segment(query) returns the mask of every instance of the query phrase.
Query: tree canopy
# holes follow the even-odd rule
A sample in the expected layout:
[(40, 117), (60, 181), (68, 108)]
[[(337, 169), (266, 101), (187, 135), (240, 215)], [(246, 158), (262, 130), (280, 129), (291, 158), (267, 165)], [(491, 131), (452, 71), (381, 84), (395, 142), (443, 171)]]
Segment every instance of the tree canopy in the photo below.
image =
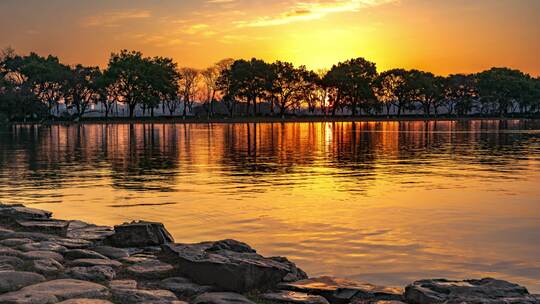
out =
[(285, 115), (299, 113), (314, 115), (398, 115), (409, 114), (430, 116), (435, 115), (486, 115), (535, 114), (540, 112), (540, 77), (534, 78), (518, 70), (506, 68), (494, 68), (474, 74), (435, 75), (427, 71), (396, 69), (378, 72), (375, 63), (360, 57), (337, 63), (326, 71), (313, 72), (302, 66), (296, 67), (290, 62), (279, 61), (268, 63), (260, 59), (241, 60), (225, 59), (205, 69), (181, 68), (170, 58), (144, 56), (141, 52), (125, 50), (112, 54), (106, 68), (63, 64), (55, 55), (41, 56), (35, 53), (20, 56), (11, 49), (5, 49), (0, 55), (0, 112), (9, 120), (44, 119), (55, 119), (61, 116), (76, 119), (83, 119), (91, 109), (106, 117), (112, 115), (115, 106), (117, 116), (119, 105), (126, 108), (129, 116), (153, 114), (155, 110), (161, 108), (160, 115), (180, 115), (186, 117), (195, 113), (195, 108), (200, 106), (207, 117), (218, 115), (225, 109), (228, 115)]

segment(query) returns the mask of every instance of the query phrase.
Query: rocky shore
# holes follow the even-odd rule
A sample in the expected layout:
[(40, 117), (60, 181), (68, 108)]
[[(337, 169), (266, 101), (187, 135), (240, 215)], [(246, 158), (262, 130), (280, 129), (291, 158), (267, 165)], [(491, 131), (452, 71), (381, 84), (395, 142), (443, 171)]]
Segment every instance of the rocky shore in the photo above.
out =
[(422, 280), (414, 282), (404, 288), (377, 286), (372, 284), (331, 277), (310, 278), (292, 262), (283, 257), (263, 257), (247, 244), (233, 240), (185, 244), (176, 243), (161, 223), (141, 222), (127, 223), (113, 227), (98, 226), (78, 221), (53, 220), (51, 212), (17, 205), (0, 205), (0, 303), (35, 304), (60, 303), (64, 304), (109, 303), (130, 304), (140, 303), (163, 304), (181, 303), (206, 304), (349, 304), (395, 304), (404, 303), (421, 304), (444, 303), (450, 304), (467, 303), (490, 304), (522, 303), (527, 304), (540, 303), (540, 295), (530, 295), (525, 287), (505, 281), (488, 278), (475, 280), (455, 281), (440, 279)]

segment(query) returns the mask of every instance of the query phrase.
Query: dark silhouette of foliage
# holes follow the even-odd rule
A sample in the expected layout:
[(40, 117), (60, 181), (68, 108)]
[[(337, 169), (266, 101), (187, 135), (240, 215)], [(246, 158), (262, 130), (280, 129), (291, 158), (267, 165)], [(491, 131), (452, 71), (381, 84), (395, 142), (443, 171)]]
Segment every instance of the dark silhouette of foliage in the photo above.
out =
[(80, 65), (71, 68), (64, 86), (64, 99), (68, 109), (75, 108), (77, 119), (79, 119), (84, 115), (91, 104), (99, 102), (99, 89), (98, 84), (99, 80), (103, 75), (98, 67), (85, 67)]
[[(434, 115), (509, 115), (514, 113), (531, 114), (540, 112), (540, 78), (534, 78), (520, 71), (507, 68), (494, 68), (475, 74), (458, 74), (442, 77), (429, 72), (416, 70), (394, 69), (378, 73), (375, 64), (363, 58), (356, 58), (335, 64), (330, 70), (315, 73), (304, 66), (296, 67), (291, 63), (279, 61), (269, 64), (260, 59), (242, 60), (225, 59), (206, 69), (200, 70), (187, 67), (181, 68), (170, 58), (158, 57), (145, 57), (141, 52), (124, 50), (111, 54), (107, 68), (63, 65), (54, 55), (43, 57), (34, 53), (23, 56), (8, 48), (0, 53), (0, 107), (1, 119), (20, 120), (54, 118), (59, 115), (73, 119), (82, 119), (93, 104), (98, 105), (102, 114), (107, 118), (120, 103), (128, 109), (129, 117), (134, 117), (137, 111), (154, 116), (155, 109), (161, 108), (161, 115), (181, 115), (185, 118), (200, 105), (208, 119), (220, 111), (214, 108), (220, 106), (221, 112), (233, 116), (242, 112), (247, 116), (278, 113), (283, 117), (288, 114), (307, 113), (314, 115), (395, 115), (423, 113), (427, 117)], [(60, 105), (66, 110), (60, 114)]]

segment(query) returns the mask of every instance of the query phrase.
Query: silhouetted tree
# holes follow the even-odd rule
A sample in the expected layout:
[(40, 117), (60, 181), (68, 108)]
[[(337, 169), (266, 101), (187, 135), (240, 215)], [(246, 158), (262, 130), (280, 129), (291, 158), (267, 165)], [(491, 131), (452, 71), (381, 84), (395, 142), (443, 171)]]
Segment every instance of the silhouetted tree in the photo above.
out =
[(438, 112), (438, 108), (444, 100), (444, 82), (442, 77), (437, 77), (432, 73), (415, 70), (412, 70), (407, 73), (406, 82), (406, 89), (408, 98), (412, 102), (419, 102), (422, 106), (423, 111), (426, 116), (431, 116), (431, 110), (434, 109), (436, 114)]
[(108, 81), (109, 91), (107, 92), (117, 94), (116, 99), (121, 101), (129, 107), (129, 116), (133, 118), (135, 109), (139, 104), (144, 110), (149, 109), (153, 116), (153, 109), (157, 107), (163, 100), (174, 99), (173, 96), (177, 96), (179, 75), (176, 70), (176, 65), (170, 58), (156, 57), (152, 58), (143, 56), (141, 52), (123, 50), (119, 53), (113, 53), (110, 58), (108, 67), (104, 74)]
[(52, 111), (53, 107), (58, 105), (63, 98), (63, 87), (69, 71), (69, 68), (59, 62), (58, 58), (50, 55), (47, 57), (41, 57), (35, 53), (31, 53), (27, 56), (10, 56), (4, 60), (4, 67), (9, 73), (9, 77), (16, 83), (22, 87), (30, 88), (37, 98), (47, 105), (49, 114), (52, 115)]
[(184, 105), (183, 110), (183, 115), (182, 113), (183, 118), (186, 118), (188, 108), (190, 109), (192, 108), (192, 104), (195, 98), (197, 87), (197, 80), (200, 74), (198, 70), (191, 68), (186, 67), (179, 70), (180, 77), (179, 88), (179, 95), (182, 99), (183, 105)]
[(119, 53), (113, 53), (110, 58), (108, 67), (105, 73), (108, 78), (113, 80), (116, 87), (115, 93), (119, 95), (116, 97), (129, 107), (129, 116), (134, 118), (134, 112), (136, 107), (142, 99), (143, 88), (147, 85), (144, 82), (144, 63), (145, 59), (141, 52), (123, 50)]
[(408, 84), (409, 72), (403, 69), (391, 69), (393, 70), (386, 71), (380, 74), (374, 82), (374, 88), (375, 94), (380, 103), (382, 103), (386, 109), (387, 115), (390, 115), (390, 110), (393, 105), (397, 108), (397, 115), (400, 116), (403, 110), (410, 102)]
[(46, 57), (33, 53), (22, 57), (9, 48), (0, 53), (0, 110), (3, 119), (35, 119), (54, 116), (53, 107), (59, 114), (59, 104), (65, 103), (66, 109), (78, 118), (83, 117), (92, 103), (100, 104), (107, 118), (115, 105), (122, 103), (128, 108), (130, 117), (134, 116), (137, 107), (154, 115), (154, 109), (161, 105), (164, 113), (166, 108), (172, 116), (183, 102), (183, 118), (197, 101), (202, 102), (208, 117), (214, 114), (214, 103), (219, 99), (232, 117), (236, 113), (237, 102), (245, 102), (245, 115), (259, 115), (258, 102), (268, 101), (272, 115), (276, 108), (283, 117), (286, 113), (295, 113), (304, 107), (313, 115), (318, 106), (324, 115), (346, 109), (354, 116), (360, 113), (371, 114), (384, 112), (388, 117), (395, 108), (398, 116), (405, 110), (421, 109), (426, 116), (437, 115), (441, 107), (446, 106), (448, 115), (467, 115), (477, 108), (481, 114), (540, 113), (540, 78), (534, 78), (520, 71), (507, 68), (494, 68), (476, 74), (464, 75), (437, 76), (432, 73), (416, 70), (393, 69), (377, 75), (376, 64), (361, 58), (353, 59), (336, 64), (329, 70), (316, 73), (301, 66), (297, 68), (291, 63), (278, 61), (270, 65), (259, 59), (241, 60), (225, 59), (202, 71), (187, 67), (179, 69), (172, 59), (160, 57), (144, 57), (141, 52), (123, 50), (112, 54), (106, 70), (78, 65), (70, 67), (61, 63), (58, 58), (50, 55)]
[(362, 109), (369, 111), (371, 106), (369, 101), (374, 99), (375, 97), (372, 87), (373, 82), (377, 76), (376, 65), (362, 58), (356, 58), (338, 64), (333, 66), (324, 79), (326, 84), (336, 90), (336, 103), (346, 102), (343, 105), (351, 110), (351, 114), (354, 116)]
[(234, 62), (230, 69), (231, 70), (230, 77), (232, 87), (236, 97), (243, 98), (246, 102), (246, 115), (250, 114), (251, 105), (253, 105), (253, 115), (258, 114), (257, 103), (257, 99), (265, 97), (268, 86), (269, 69), (268, 64), (261, 60), (260, 60), (254, 58), (249, 61), (243, 60), (238, 60)]
[(495, 110), (501, 116), (508, 114), (515, 104), (522, 100), (527, 99), (528, 90), (526, 89), (530, 80), (530, 76), (525, 74), (520, 71), (506, 68), (492, 68), (492, 69), (482, 72), (477, 75), (478, 80), (477, 84), (480, 102), (485, 106), (488, 105), (488, 107)]
[(70, 70), (64, 85), (64, 100), (68, 109), (75, 108), (77, 118), (79, 119), (84, 115), (91, 104), (99, 102), (98, 79), (103, 75), (98, 67), (85, 67), (81, 65), (78, 65), (70, 69)]
[(444, 95), (448, 114), (465, 115), (469, 113), (472, 110), (474, 101), (478, 95), (477, 88), (475, 83), (475, 79), (472, 75), (454, 74), (456, 75), (451, 75), (445, 78), (444, 83)]

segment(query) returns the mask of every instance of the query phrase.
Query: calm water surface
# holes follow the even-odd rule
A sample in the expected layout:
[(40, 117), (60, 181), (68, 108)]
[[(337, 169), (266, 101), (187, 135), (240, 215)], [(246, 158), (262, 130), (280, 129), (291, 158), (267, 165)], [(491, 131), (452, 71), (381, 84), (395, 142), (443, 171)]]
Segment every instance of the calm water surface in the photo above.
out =
[(110, 225), (137, 219), (164, 222), (179, 243), (234, 238), (248, 243), (265, 255), (282, 255), (290, 258), (312, 275), (330, 274), (385, 284), (402, 285), (419, 278), (440, 277), (459, 278), (493, 276), (525, 284), (531, 291), (540, 292), (540, 121), (468, 121), (464, 122), (429, 122), (242, 124), (181, 125), (162, 124), (58, 126), (46, 127), (24, 126), (12, 127), (0, 130), (0, 202), (22, 203), (53, 211), (57, 217)]

